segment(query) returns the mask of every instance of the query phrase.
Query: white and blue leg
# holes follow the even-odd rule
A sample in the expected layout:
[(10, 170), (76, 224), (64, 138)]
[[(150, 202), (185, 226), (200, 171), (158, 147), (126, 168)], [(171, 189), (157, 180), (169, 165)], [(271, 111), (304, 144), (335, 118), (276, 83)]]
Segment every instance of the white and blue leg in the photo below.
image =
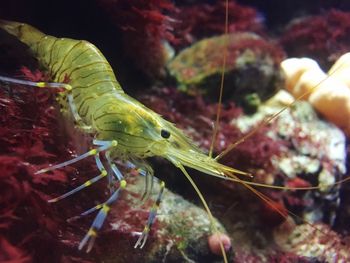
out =
[(165, 183), (162, 181), (160, 181), (160, 190), (156, 200), (151, 209), (145, 226), (143, 230), (143, 231), (135, 244), (134, 248), (140, 247), (138, 248), (142, 249), (143, 248), (147, 240), (152, 226), (155, 221), (157, 213), (158, 210), (161, 202), (162, 197), (165, 187)]
[(80, 191), (96, 182), (105, 177), (108, 175), (107, 171), (103, 165), (100, 159), (99, 155), (101, 151), (104, 151), (108, 149), (113, 143), (103, 142), (103, 144), (100, 140), (98, 146), (101, 146), (97, 149), (93, 149), (86, 153), (66, 162), (47, 168), (41, 170), (37, 172), (37, 174), (51, 170), (60, 168), (85, 158), (91, 155), (95, 155), (95, 162), (97, 166), (101, 173), (97, 176), (89, 180), (88, 180), (81, 185), (66, 193), (56, 198), (50, 200), (47, 202), (53, 203), (51, 202), (56, 202), (65, 198)]
[(101, 152), (106, 151), (112, 148), (117, 146), (117, 140), (107, 141), (93, 140), (94, 144), (100, 146), (97, 148), (92, 149), (85, 153), (65, 162), (42, 169), (36, 172), (35, 174), (45, 173), (46, 172), (65, 167), (66, 166), (70, 165), (84, 159), (88, 157), (97, 155)]
[(81, 214), (81, 216), (83, 216), (91, 213), (97, 210), (99, 210), (99, 211), (92, 224), (90, 228), (85, 236), (82, 240), (79, 245), (79, 250), (80, 250), (87, 245), (86, 252), (89, 252), (92, 248), (98, 232), (101, 228), (105, 220), (110, 209), (112, 204), (116, 202), (120, 193), (121, 190), (125, 188), (127, 184), (125, 180), (121, 180), (119, 188), (113, 193), (107, 201), (100, 205), (94, 207), (88, 210)]
[(110, 151), (107, 151), (105, 154), (106, 159), (108, 163), (111, 173), (109, 173), (108, 180), (108, 187), (111, 193), (114, 192), (115, 188), (114, 190), (115, 181), (120, 181), (124, 178), (122, 174), (115, 164), (114, 163), (110, 155)]
[(1, 76), (0, 77), (0, 81), (18, 84), (40, 88), (49, 88), (53, 89), (62, 90), (62, 89), (66, 92), (68, 103), (69, 106), (74, 119), (79, 125), (80, 128), (88, 132), (92, 131), (92, 127), (88, 125), (86, 125), (78, 113), (74, 100), (72, 93), (72, 86), (66, 83), (52, 82), (36, 82), (27, 80), (23, 80), (9, 77)]
[(137, 173), (145, 179), (145, 188), (143, 193), (141, 197), (141, 203), (144, 203), (149, 197), (153, 189), (153, 185), (154, 181), (153, 181), (155, 177), (153, 176), (154, 174), (152, 167), (145, 162), (141, 160), (133, 160), (133, 162), (128, 161), (126, 162), (127, 168), (136, 169)]

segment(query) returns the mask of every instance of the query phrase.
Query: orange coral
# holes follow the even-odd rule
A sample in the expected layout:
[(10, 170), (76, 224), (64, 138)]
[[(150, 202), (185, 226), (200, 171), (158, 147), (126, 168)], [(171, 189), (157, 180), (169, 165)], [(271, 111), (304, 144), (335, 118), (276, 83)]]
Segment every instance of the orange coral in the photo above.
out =
[(286, 77), (286, 88), (297, 98), (303, 95), (303, 99), (308, 99), (311, 104), (327, 119), (335, 124), (343, 130), (348, 135), (350, 135), (350, 62), (350, 52), (340, 57), (327, 74), (318, 66), (317, 62), (307, 58), (300, 58), (302, 59), (293, 58), (285, 60), (280, 64), (285, 73)]

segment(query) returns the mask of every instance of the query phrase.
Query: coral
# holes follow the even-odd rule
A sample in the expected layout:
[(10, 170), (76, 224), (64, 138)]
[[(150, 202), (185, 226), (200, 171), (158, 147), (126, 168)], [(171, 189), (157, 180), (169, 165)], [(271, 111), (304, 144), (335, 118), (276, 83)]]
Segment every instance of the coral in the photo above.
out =
[[(280, 64), (285, 73), (286, 77), (286, 87), (294, 96), (298, 97), (303, 96), (303, 99), (308, 99), (313, 106), (326, 118), (344, 130), (348, 136), (350, 133), (350, 86), (348, 86), (349, 80), (349, 54), (347, 53), (338, 59), (327, 75), (325, 72), (323, 72), (316, 62), (309, 59), (298, 59), (294, 58), (285, 60)], [(307, 63), (304, 61), (310, 61)]]
[[(224, 89), (226, 100), (231, 99), (241, 106), (254, 107), (254, 99), (252, 97), (262, 101), (273, 95), (279, 89), (281, 82), (281, 75), (279, 71), (278, 66), (283, 57), (283, 51), (273, 44), (255, 34), (249, 33), (238, 33), (234, 34), (226, 35), (204, 39), (196, 43), (190, 47), (180, 52), (168, 65), (168, 69), (171, 75), (175, 77), (179, 84), (190, 93), (197, 93), (192, 90), (200, 89), (201, 93), (205, 93), (212, 97), (216, 98), (221, 77), (223, 58), (223, 51), (227, 49), (227, 61), (225, 73), (225, 81), (226, 89)], [(252, 73), (259, 81), (258, 83), (251, 77)]]
[(350, 53), (345, 53), (337, 60), (328, 72), (328, 75), (332, 76), (332, 77), (337, 79), (344, 83), (349, 87), (350, 87)]
[(164, 41), (175, 41), (172, 31), (173, 27), (173, 19), (167, 14), (174, 12), (175, 8), (171, 1), (167, 0), (131, 0), (99, 0), (100, 5), (104, 8), (114, 24), (122, 30), (122, 39), (125, 51), (130, 60), (133, 60), (136, 66), (150, 77), (155, 78), (164, 75), (164, 70), (163, 68), (168, 56), (166, 47), (164, 45)]
[[(174, 24), (174, 32), (178, 40), (175, 44), (177, 47), (191, 44), (201, 39), (215, 35), (222, 35), (225, 31), (225, 20), (226, 2), (222, 0), (219, 0), (214, 3), (198, 3), (187, 5), (178, 5), (177, 8), (178, 12), (173, 15), (177, 23)], [(250, 7), (241, 5), (234, 1), (228, 1), (228, 11), (229, 15), (228, 22), (228, 33), (245, 32), (263, 33), (263, 24), (256, 10)]]
[[(285, 75), (285, 86), (286, 90), (290, 92), (297, 98), (301, 96), (306, 100), (309, 96), (312, 89), (321, 81), (326, 78), (326, 75), (319, 66), (315, 60), (307, 58), (300, 58), (302, 59), (294, 58), (289, 58), (281, 62), (281, 67)], [(299, 81), (302, 76), (306, 80)], [(313, 83), (309, 83), (311, 79)]]
[(321, 66), (327, 68), (342, 54), (348, 51), (349, 41), (348, 35), (350, 34), (350, 13), (332, 9), (323, 14), (314, 16), (297, 19), (291, 22), (281, 38), (281, 43), (284, 47), (289, 57), (301, 57), (305, 56), (310, 57), (318, 61)]

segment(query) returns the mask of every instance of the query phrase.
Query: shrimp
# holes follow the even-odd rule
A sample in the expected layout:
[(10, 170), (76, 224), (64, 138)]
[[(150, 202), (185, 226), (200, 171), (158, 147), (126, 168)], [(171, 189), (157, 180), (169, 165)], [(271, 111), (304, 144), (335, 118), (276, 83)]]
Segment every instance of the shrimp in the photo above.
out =
[[(241, 139), (215, 158), (212, 157), (212, 146), (208, 156), (200, 149), (173, 124), (128, 95), (123, 91), (106, 59), (96, 47), (87, 41), (53, 37), (45, 34), (27, 24), (1, 20), (0, 27), (16, 37), (28, 46), (41, 65), (49, 70), (53, 82), (35, 82), (4, 77), (0, 76), (0, 80), (15, 83), (32, 86), (39, 88), (50, 88), (60, 90), (58, 99), (59, 103), (69, 117), (75, 121), (79, 129), (91, 136), (94, 147), (87, 152), (75, 158), (37, 171), (38, 174), (65, 167), (89, 157), (93, 157), (100, 174), (74, 189), (48, 202), (53, 203), (59, 201), (80, 191), (103, 178), (107, 177), (110, 184), (110, 197), (104, 202), (82, 213), (82, 216), (98, 212), (89, 230), (78, 246), (80, 250), (86, 247), (87, 252), (91, 251), (98, 232), (102, 226), (112, 206), (118, 199), (121, 193), (127, 186), (126, 178), (118, 168), (114, 161), (118, 159), (130, 167), (137, 168), (140, 174), (152, 179), (153, 171), (144, 159), (154, 156), (165, 158), (182, 171), (197, 193), (201, 200), (209, 217), (214, 232), (218, 233), (212, 214), (202, 194), (188, 173), (185, 167), (191, 168), (212, 176), (227, 180), (235, 181), (243, 184), (269, 204), (269, 199), (254, 189), (250, 185), (264, 186), (264, 185), (240, 180), (236, 175), (252, 176), (250, 174), (221, 164), (217, 161), (235, 146), (249, 137), (251, 133)], [(135, 247), (144, 247), (155, 219), (166, 184), (160, 180), (160, 191), (150, 211), (148, 219), (142, 233), (136, 242)], [(227, 261), (225, 251), (222, 244), (220, 244), (225, 263)], [(268, 123), (282, 112), (279, 112), (264, 122)], [(101, 156), (107, 160), (107, 168), (101, 160)], [(284, 217), (285, 215), (276, 208), (271, 206)], [(114, 188), (114, 182), (117, 182), (118, 188)], [(271, 187), (275, 188), (286, 189), (285, 187)], [(313, 189), (309, 187), (304, 189)]]
[[(80, 129), (94, 138), (92, 142), (96, 147), (73, 159), (39, 170), (37, 174), (43, 173), (69, 165), (91, 156), (95, 158), (96, 165), (100, 171), (99, 175), (87, 181), (82, 185), (48, 202), (55, 202), (67, 197), (87, 187), (105, 177), (111, 182), (115, 180), (119, 183), (119, 187), (111, 190), (111, 197), (106, 201), (83, 213), (84, 216), (98, 210), (97, 215), (86, 235), (79, 244), (79, 250), (87, 246), (87, 252), (91, 250), (96, 236), (103, 224), (112, 204), (116, 202), (121, 191), (126, 188), (126, 180), (114, 163), (116, 159), (127, 162), (129, 166), (139, 166), (141, 173), (148, 177), (153, 177), (153, 170), (144, 167), (149, 167), (144, 159), (148, 157), (157, 156), (165, 158), (181, 170), (199, 194), (212, 223), (213, 217), (208, 206), (199, 190), (189, 175), (185, 167), (189, 167), (210, 175), (222, 178), (231, 177), (235, 178), (234, 174), (249, 175), (248, 173), (220, 164), (213, 157), (208, 156), (186, 137), (180, 129), (125, 93), (116, 79), (111, 67), (102, 54), (94, 45), (86, 41), (61, 38), (46, 35), (29, 25), (17, 22), (1, 21), (0, 27), (16, 37), (28, 46), (40, 63), (49, 70), (54, 82), (34, 82), (3, 77), (0, 80), (43, 88), (64, 89), (59, 94), (59, 102), (63, 109), (69, 109), (70, 114)], [(161, 189), (157, 199), (151, 210), (145, 227), (135, 246), (143, 248), (155, 218), (164, 188), (164, 182), (160, 182)], [(101, 155), (104, 155), (109, 167), (105, 168), (101, 160)], [(68, 76), (69, 83), (64, 82)], [(108, 170), (112, 170), (112, 174), (108, 174)]]

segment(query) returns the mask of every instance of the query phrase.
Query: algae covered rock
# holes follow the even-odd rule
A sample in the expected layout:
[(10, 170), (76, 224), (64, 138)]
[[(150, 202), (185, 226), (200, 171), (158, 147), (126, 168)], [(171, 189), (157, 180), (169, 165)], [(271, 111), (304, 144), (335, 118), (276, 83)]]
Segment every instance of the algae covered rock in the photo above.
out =
[[(279, 193), (285, 199), (287, 207), (297, 207), (302, 213), (302, 217), (309, 222), (314, 222), (323, 221), (333, 226), (339, 204), (339, 186), (332, 186), (335, 182), (341, 180), (346, 172), (346, 139), (344, 133), (334, 125), (319, 118), (319, 117), (309, 103), (304, 101), (298, 101), (292, 107), (285, 110), (273, 124), (270, 128), (269, 132), (269, 136), (273, 139), (283, 138), (284, 144), (283, 150), (279, 156), (275, 156), (273, 162), (274, 169), (271, 170), (270, 175), (266, 175), (267, 181), (293, 187), (325, 185), (317, 190), (304, 191), (292, 193), (290, 192), (286, 195)], [(281, 91), (259, 108), (259, 112), (251, 116), (242, 116), (232, 122), (244, 130), (248, 130), (253, 127), (264, 118), (280, 110), (284, 105), (289, 103), (293, 100), (289, 93)]]
[(245, 106), (256, 107), (256, 104), (272, 96), (281, 86), (282, 75), (278, 65), (283, 57), (283, 51), (278, 47), (257, 35), (252, 33), (236, 33), (204, 39), (185, 49), (178, 54), (168, 65), (169, 72), (177, 81), (181, 87), (183, 89), (190, 93), (197, 93), (192, 89), (199, 89), (202, 93), (210, 95), (215, 94), (217, 99), (218, 90), (220, 86), (221, 79), (221, 75), (223, 68), (224, 55), (226, 52), (225, 83), (224, 96), (228, 99), (233, 99), (237, 104)]
[[(343, 238), (328, 226), (324, 224), (319, 224), (312, 226), (309, 224), (302, 224), (297, 226), (291, 231), (286, 231), (285, 224), (275, 230), (274, 236), (276, 243), (282, 250), (302, 256), (306, 262), (350, 262), (349, 248), (350, 248), (349, 238)], [(318, 231), (315, 230), (316, 227)]]

